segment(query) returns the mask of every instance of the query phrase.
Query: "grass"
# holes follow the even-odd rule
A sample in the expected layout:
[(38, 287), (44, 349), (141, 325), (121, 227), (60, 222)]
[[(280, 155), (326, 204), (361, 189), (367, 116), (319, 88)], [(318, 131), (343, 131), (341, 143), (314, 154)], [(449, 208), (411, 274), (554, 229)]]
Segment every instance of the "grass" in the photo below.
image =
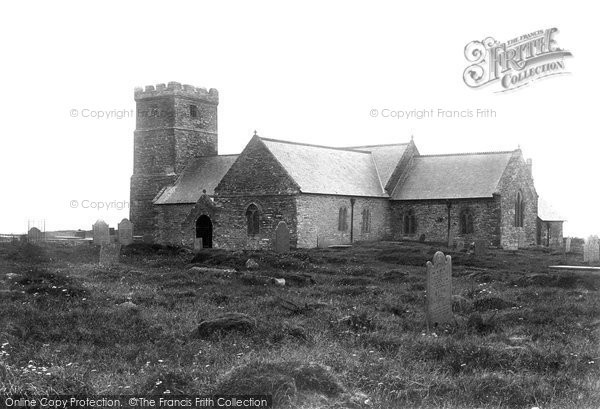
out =
[[(548, 273), (547, 265), (579, 262), (580, 255), (564, 255), (537, 249), (506, 253), (495, 249), (478, 258), (469, 253), (450, 253), (453, 257), (454, 324), (428, 332), (424, 323), (424, 264), (439, 247), (418, 243), (360, 244), (349, 249), (299, 250), (282, 255), (266, 252), (211, 250), (195, 255), (174, 247), (139, 245), (124, 247), (120, 266), (106, 269), (98, 266), (98, 249), (88, 246), (0, 244), (0, 394), (159, 394), (272, 393), (277, 407), (310, 408), (414, 408), (593, 408), (600, 402), (600, 277), (593, 274)], [(249, 274), (287, 279), (284, 287), (249, 278)], [(209, 270), (206, 274), (189, 269), (193, 266), (235, 268), (243, 274)], [(245, 272), (245, 262), (252, 257), (260, 266), (256, 272)]]

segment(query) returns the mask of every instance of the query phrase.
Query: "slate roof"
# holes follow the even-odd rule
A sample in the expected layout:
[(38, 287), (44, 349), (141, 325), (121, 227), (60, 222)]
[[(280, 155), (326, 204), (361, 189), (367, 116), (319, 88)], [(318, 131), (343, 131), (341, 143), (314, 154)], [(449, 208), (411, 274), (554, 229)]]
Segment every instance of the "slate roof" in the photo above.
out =
[(202, 194), (203, 189), (211, 197), (214, 193), (214, 189), (233, 164), (239, 155), (221, 155), (217, 156), (198, 157), (192, 160), (184, 170), (174, 185), (168, 187), (160, 193), (154, 201), (154, 204), (173, 204), (196, 203)]
[(290, 142), (264, 138), (260, 139), (298, 185), (302, 193), (308, 193), (376, 197), (388, 197), (387, 193), (384, 191), (373, 155), (369, 152), (355, 149), (343, 148), (336, 148)]
[(403, 182), (398, 184), (391, 195), (391, 200), (416, 200), (478, 198), (491, 197), (496, 192), (499, 181), (515, 151), (506, 151), (504, 152), (415, 156), (406, 178)]
[(349, 147), (349, 149), (371, 152), (377, 168), (382, 185), (385, 187), (406, 150), (408, 143), (402, 143), (404, 144), (380, 145), (373, 145)]

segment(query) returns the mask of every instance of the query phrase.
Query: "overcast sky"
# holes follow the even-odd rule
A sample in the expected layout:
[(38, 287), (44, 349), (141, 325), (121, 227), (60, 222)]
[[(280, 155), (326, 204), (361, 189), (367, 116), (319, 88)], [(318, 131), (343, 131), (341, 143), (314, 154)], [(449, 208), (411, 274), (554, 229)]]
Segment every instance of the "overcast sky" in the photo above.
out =
[[(422, 154), (521, 149), (532, 161), (537, 192), (567, 219), (565, 235), (585, 236), (600, 232), (597, 210), (600, 199), (598, 158), (599, 60), (594, 3), (537, 1), (465, 2), (461, 7), (452, 2), (233, 2), (168, 1), (36, 2), (3, 2), (0, 6), (2, 95), (0, 107), (2, 117), (0, 233), (26, 232), (28, 219), (46, 219), (46, 230), (88, 228), (100, 217), (113, 226), (128, 214), (129, 184), (132, 169), (134, 117), (103, 119), (81, 117), (83, 110), (125, 112), (135, 110), (133, 87), (175, 81), (219, 90), (219, 153), (239, 153), (257, 129), (259, 136), (334, 146), (397, 143), (413, 138)], [(574, 53), (565, 62), (569, 75), (551, 77), (514, 92), (494, 93), (491, 88), (471, 89), (463, 82), (465, 44), (490, 36), (501, 42), (551, 26), (558, 28), (557, 45)], [(397, 119), (371, 116), (371, 110), (460, 110), (494, 109), (496, 118), (447, 118)], [(89, 207), (105, 201), (123, 209), (98, 210)]]

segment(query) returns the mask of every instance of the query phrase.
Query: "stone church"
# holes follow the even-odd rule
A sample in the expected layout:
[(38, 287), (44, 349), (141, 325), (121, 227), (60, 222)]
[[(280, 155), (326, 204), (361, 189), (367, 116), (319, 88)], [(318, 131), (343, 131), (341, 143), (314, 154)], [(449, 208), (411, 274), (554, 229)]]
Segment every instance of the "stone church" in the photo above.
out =
[(219, 98), (217, 90), (172, 83), (136, 88), (137, 122), (134, 137), (134, 166), (130, 194), (130, 217), (135, 227), (135, 234), (162, 244), (191, 246), (200, 237), (204, 247), (235, 249), (273, 249), (275, 229), (282, 220), (287, 226), (292, 247), (305, 248), (374, 240), (417, 240), (429, 242), (445, 242), (450, 238), (468, 241), (483, 240), (490, 245), (515, 248), (535, 245), (539, 239), (538, 199), (531, 173), (532, 161), (524, 159), (521, 150), (434, 155), (422, 155), (412, 140), (405, 143), (346, 147), (326, 147), (253, 136), (239, 155), (218, 155), (217, 109)]

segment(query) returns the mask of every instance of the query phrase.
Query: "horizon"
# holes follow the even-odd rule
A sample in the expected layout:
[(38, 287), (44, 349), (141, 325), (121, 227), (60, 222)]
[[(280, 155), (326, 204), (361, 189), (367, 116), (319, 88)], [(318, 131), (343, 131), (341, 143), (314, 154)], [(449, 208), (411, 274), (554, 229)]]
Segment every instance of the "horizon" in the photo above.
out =
[[(237, 3), (235, 15), (226, 5), (187, 3), (176, 19), (161, 19), (161, 29), (153, 29), (152, 23), (162, 12), (161, 3), (151, 1), (122, 4), (110, 1), (100, 8), (74, 2), (38, 5), (32, 16), (27, 3), (3, 5), (4, 15), (25, 17), (9, 19), (0, 29), (5, 38), (16, 38), (2, 47), (13, 63), (3, 66), (6, 82), (0, 111), (5, 115), (5, 135), (0, 153), (3, 189), (7, 194), (0, 217), (0, 231), (4, 234), (25, 234), (29, 220), (46, 220), (46, 231), (88, 229), (100, 217), (114, 227), (122, 218), (128, 218), (129, 182), (133, 172), (133, 133), (135, 129), (134, 88), (172, 81), (219, 90), (219, 154), (238, 154), (256, 131), (262, 137), (294, 142), (339, 147), (408, 143), (413, 135), (420, 153), (425, 155), (501, 151), (521, 149), (524, 157), (533, 159), (533, 175), (538, 196), (551, 204), (565, 220), (564, 236), (583, 237), (600, 233), (600, 224), (595, 208), (600, 196), (594, 184), (598, 147), (594, 107), (586, 102), (600, 91), (593, 68), (600, 62), (587, 28), (594, 25), (592, 14), (550, 6), (546, 3), (517, 4), (522, 12), (515, 16), (510, 7), (494, 9), (494, 18), (480, 19), (487, 6), (462, 10), (452, 21), (446, 18), (455, 8), (442, 2), (434, 15), (426, 5), (377, 2), (361, 8), (341, 4), (345, 18), (340, 20), (338, 4), (306, 3), (288, 8), (268, 2)], [(571, 75), (558, 75), (512, 92), (496, 93), (485, 87), (471, 90), (462, 79), (468, 63), (463, 52), (469, 42), (491, 36), (502, 42), (548, 27), (557, 27), (556, 44), (574, 54), (564, 62)], [(81, 206), (83, 201), (112, 207), (107, 210)], [(166, 29), (177, 33), (178, 42), (162, 34)], [(71, 8), (80, 12), (78, 20), (68, 17)], [(106, 30), (105, 21), (111, 21), (111, 30)]]

